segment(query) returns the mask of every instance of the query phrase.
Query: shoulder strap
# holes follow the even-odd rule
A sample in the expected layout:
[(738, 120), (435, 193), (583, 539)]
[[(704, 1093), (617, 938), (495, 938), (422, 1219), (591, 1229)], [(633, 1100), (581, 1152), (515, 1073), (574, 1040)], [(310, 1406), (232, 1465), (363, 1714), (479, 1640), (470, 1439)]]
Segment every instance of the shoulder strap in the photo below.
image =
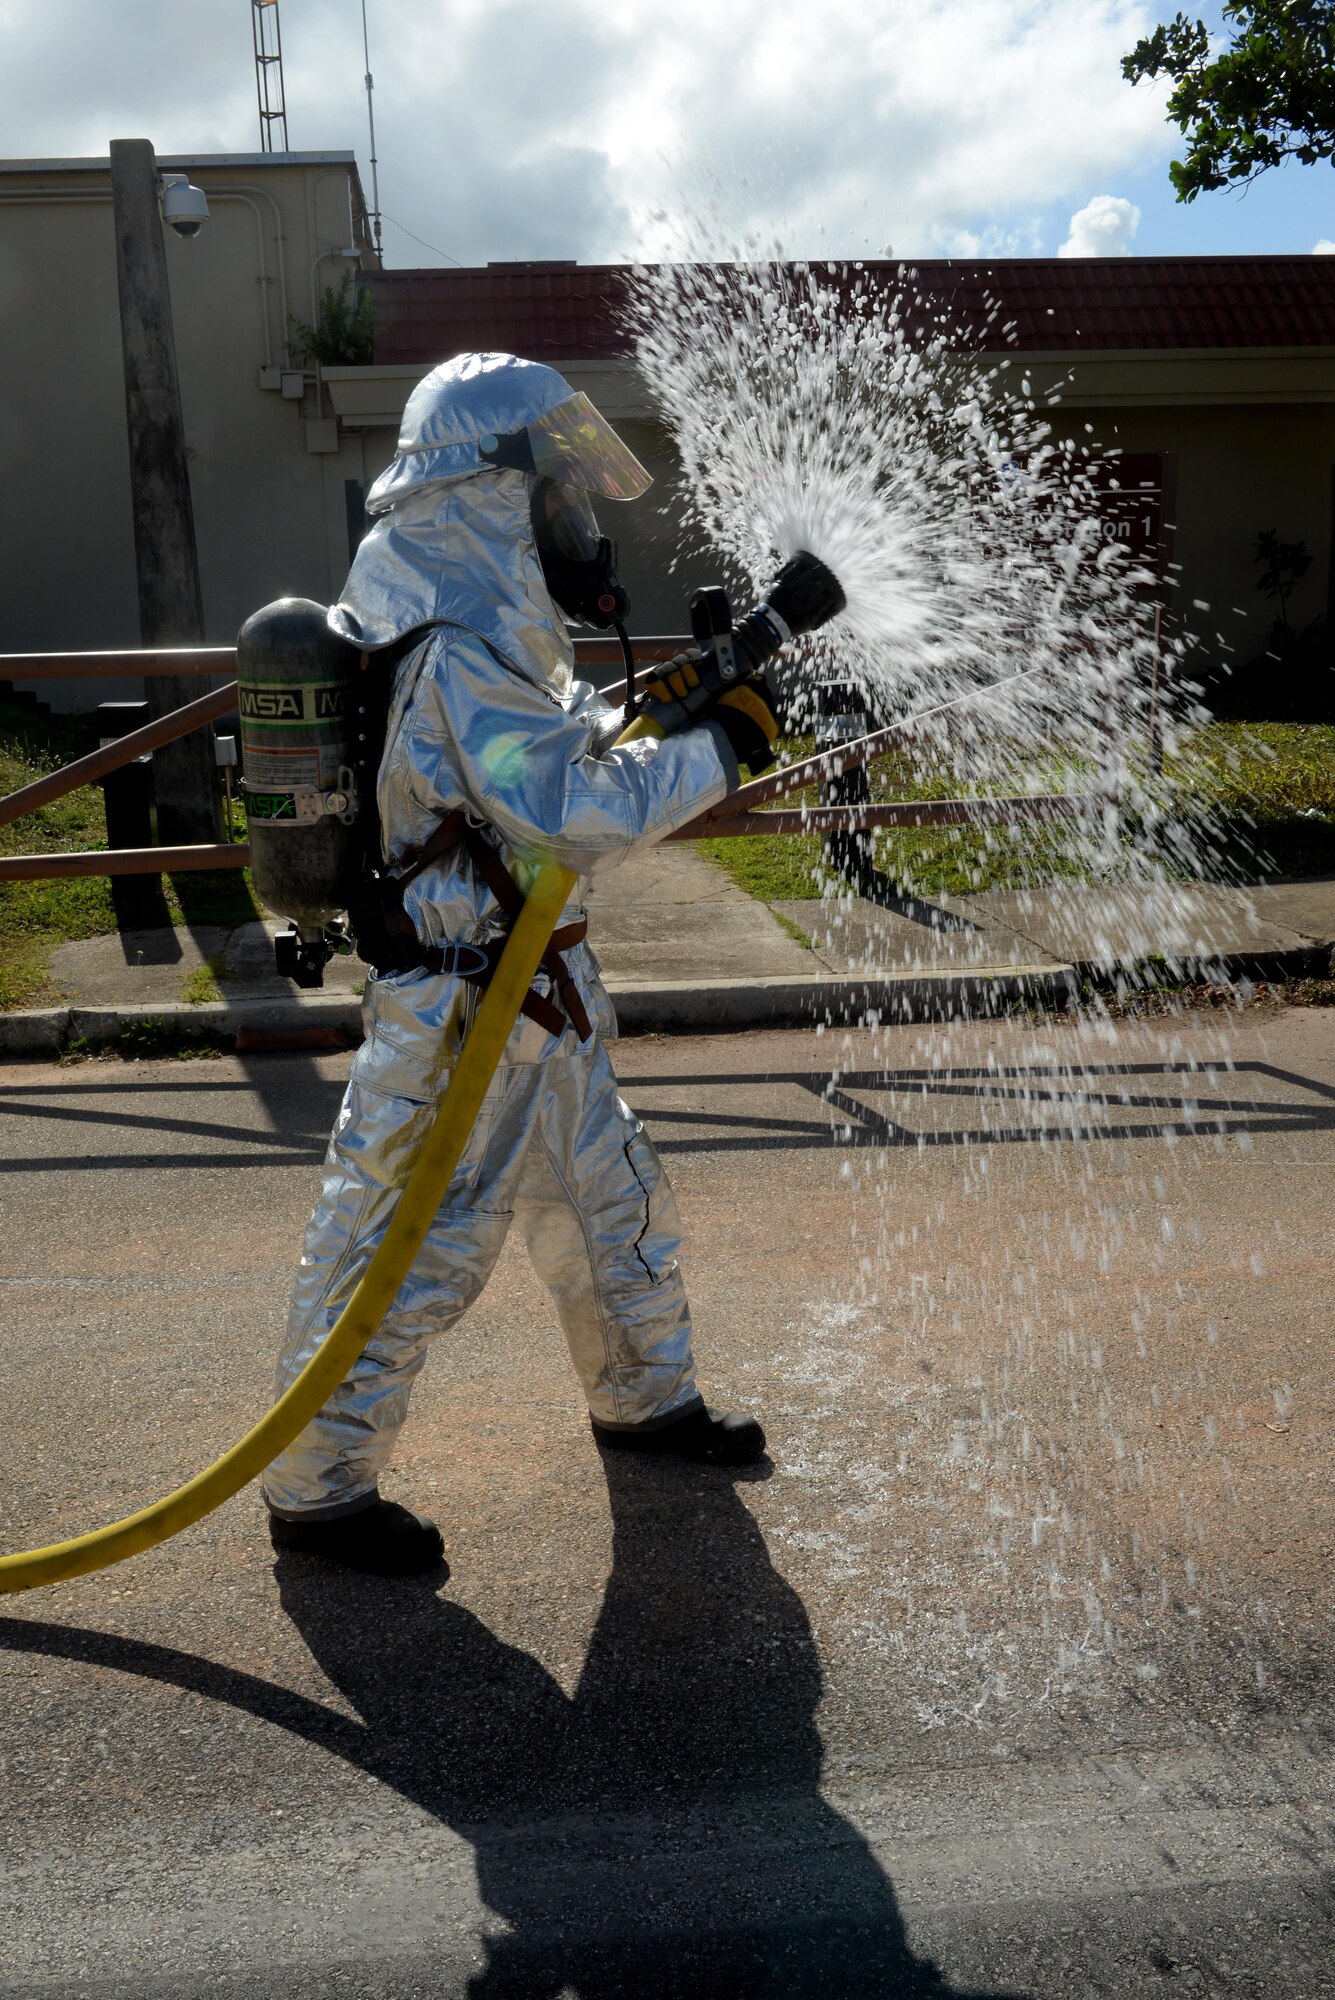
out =
[(392, 880), (400, 892), (430, 865), (466, 837), (467, 823), (463, 808), (455, 808), (441, 818), (433, 832), (421, 846), (407, 850), (401, 860), (402, 864)]

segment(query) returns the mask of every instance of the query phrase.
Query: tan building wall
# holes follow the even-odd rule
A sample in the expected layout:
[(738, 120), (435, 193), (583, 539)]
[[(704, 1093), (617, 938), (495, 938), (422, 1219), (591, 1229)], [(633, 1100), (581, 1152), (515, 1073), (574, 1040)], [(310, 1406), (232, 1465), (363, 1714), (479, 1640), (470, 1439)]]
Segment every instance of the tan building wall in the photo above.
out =
[[(1038, 399), (1061, 384), (1063, 401), (1051, 411), (1055, 434), (1137, 453), (1175, 453), (1178, 485), (1174, 524), (1172, 614), (1199, 640), (1207, 660), (1245, 662), (1262, 648), (1276, 612), (1258, 591), (1254, 547), (1258, 532), (1274, 526), (1284, 541), (1306, 540), (1314, 566), (1293, 595), (1290, 615), (1298, 624), (1327, 612), (1331, 586), (1332, 480), (1335, 475), (1335, 354), (1332, 350), (1128, 352), (1116, 355), (1010, 356), (1012, 372), (1029, 378)], [(695, 584), (716, 580), (717, 563), (707, 552), (684, 545), (674, 516), (673, 493), (679, 463), (670, 436), (653, 418), (642, 385), (626, 364), (561, 363), (571, 382), (587, 391), (655, 476), (656, 485), (641, 502), (603, 507), (601, 524), (619, 542), (620, 572), (632, 596), (634, 629), (645, 633), (685, 630), (687, 597)], [(393, 453), (398, 415), (422, 369), (399, 364), (330, 373), (329, 390), (346, 428), (362, 425), (367, 473), (372, 477)]]
[(1181, 624), (1198, 637), (1206, 656), (1244, 663), (1262, 650), (1278, 608), (1259, 593), (1254, 548), (1259, 532), (1273, 527), (1284, 541), (1306, 540), (1314, 565), (1295, 590), (1289, 608), (1291, 622), (1300, 625), (1328, 613), (1332, 470), (1335, 466), (1335, 404), (1289, 406), (1257, 405), (1090, 412), (1098, 439), (1130, 451), (1172, 451), (1178, 455), (1178, 491), (1174, 553), (1181, 570), (1170, 603)]
[[(322, 287), (337, 284), (353, 260), (330, 254), (353, 246), (368, 263), (363, 202), (353, 157), (349, 153), (159, 159), (160, 170), (187, 172), (209, 197), (210, 221), (193, 241), (164, 230), (208, 642), (229, 643), (249, 610), (285, 591), (327, 599), (346, 571), (348, 539), (345, 481), (365, 478), (361, 436), (341, 437), (315, 373), (287, 361), (288, 314), (311, 323)], [(107, 163), (94, 161), (0, 163), (0, 446), (9, 472), (0, 504), (0, 651), (94, 649), (139, 645), (114, 244)], [(123, 686), (43, 683), (43, 697), (65, 707), (136, 694), (138, 682)]]

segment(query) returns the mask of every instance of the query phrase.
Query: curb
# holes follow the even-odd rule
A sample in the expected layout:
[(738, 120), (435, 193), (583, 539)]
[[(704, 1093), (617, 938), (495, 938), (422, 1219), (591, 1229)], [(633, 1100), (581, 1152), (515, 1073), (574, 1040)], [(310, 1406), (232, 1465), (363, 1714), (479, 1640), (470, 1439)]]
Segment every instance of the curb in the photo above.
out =
[(829, 1024), (877, 1026), (947, 1018), (988, 1017), (1015, 1003), (1064, 1008), (1075, 990), (1075, 970), (1069, 965), (1046, 963), (943, 973), (820, 975), (798, 978), (727, 979), (644, 983), (605, 981), (622, 1033), (662, 1030), (673, 1032), (722, 1030), (761, 1026)]
[[(1141, 989), (1170, 980), (1224, 984), (1330, 977), (1332, 948), (1316, 944), (1260, 952), (1248, 948), (1158, 962), (1085, 960), (927, 973), (838, 975), (823, 973), (800, 978), (702, 979), (686, 982), (604, 982), (622, 1032), (710, 1032), (766, 1026), (828, 1024), (878, 1026), (948, 1019), (988, 1018), (1017, 1003), (1059, 1011), (1070, 1003), (1083, 979), (1120, 990)], [(215, 1003), (53, 1008), (0, 1013), (0, 1057), (57, 1057), (73, 1043), (102, 1048), (126, 1040), (131, 1048), (157, 1038), (250, 1050), (313, 1049), (356, 1045), (363, 1037), (362, 1002), (354, 996), (318, 993), (298, 997)]]
[[(1061, 1009), (1074, 990), (1075, 974), (1071, 966), (1047, 964), (944, 974), (866, 975), (628, 983), (604, 980), (621, 1032), (695, 1032), (815, 1023), (876, 1025), (967, 1016), (990, 1016), (1017, 1002)], [(67, 1007), (0, 1014), (0, 1057), (56, 1057), (74, 1043), (92, 1048), (157, 1039), (206, 1045), (293, 1046), (360, 1042), (364, 1033), (360, 1000), (317, 994), (300, 998), (192, 1005), (178, 1002), (120, 1007)]]
[(306, 998), (189, 1004), (177, 1002), (119, 1007), (67, 1007), (0, 1014), (0, 1056), (58, 1056), (73, 1042), (101, 1048), (115, 1043), (127, 1036), (159, 1034), (165, 1039), (231, 1046), (253, 1034), (258, 1039), (336, 1037), (348, 1044), (361, 1040), (363, 1032), (360, 998), (318, 993)]
[(60, 1054), (69, 1038), (70, 1009), (29, 1010), (0, 1014), (0, 1055), (17, 1056), (48, 1056)]
[(1072, 966), (1076, 976), (1106, 987), (1144, 988), (1168, 979), (1191, 984), (1206, 983), (1282, 982), (1311, 978), (1330, 978), (1335, 970), (1335, 951), (1330, 944), (1306, 943), (1301, 945), (1260, 949), (1253, 947), (1225, 948), (1208, 953), (1119, 960), (1103, 958), (1075, 959)]

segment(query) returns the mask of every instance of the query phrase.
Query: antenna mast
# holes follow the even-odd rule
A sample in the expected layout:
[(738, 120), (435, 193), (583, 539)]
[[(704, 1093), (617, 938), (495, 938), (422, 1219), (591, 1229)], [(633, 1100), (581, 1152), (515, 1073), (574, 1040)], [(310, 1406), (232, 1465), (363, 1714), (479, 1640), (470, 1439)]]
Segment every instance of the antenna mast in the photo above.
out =
[(370, 66), (367, 23), (366, 0), (361, 0), (364, 48), (365, 86), (367, 95), (371, 178), (371, 213), (377, 268), (383, 268), (382, 234), (378, 190), (378, 181), (373, 102), (373, 79)]
[(278, 0), (251, 0), (253, 38), (262, 153), (285, 152), (289, 150), (284, 92)]

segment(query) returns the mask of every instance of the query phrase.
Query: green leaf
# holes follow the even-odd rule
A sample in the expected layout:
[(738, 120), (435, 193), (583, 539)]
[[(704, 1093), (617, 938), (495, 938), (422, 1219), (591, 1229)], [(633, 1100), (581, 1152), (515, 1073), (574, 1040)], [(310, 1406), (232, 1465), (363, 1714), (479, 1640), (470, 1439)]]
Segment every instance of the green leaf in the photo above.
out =
[(374, 303), (370, 293), (357, 285), (355, 272), (347, 270), (337, 290), (325, 287), (315, 328), (289, 314), (294, 337), (288, 342), (288, 353), (293, 360), (330, 366), (367, 364), (373, 360)]
[(1165, 75), (1175, 83), (1165, 109), (1189, 142), (1186, 159), (1174, 161), (1168, 170), (1179, 201), (1191, 202), (1199, 193), (1250, 180), (1289, 157), (1308, 164), (1335, 159), (1335, 11), (1330, 0), (1228, 0), (1222, 11), (1231, 38), (1225, 47), (1212, 49), (1207, 25), (1180, 13), (1137, 43), (1121, 63), (1122, 75), (1133, 84)]

